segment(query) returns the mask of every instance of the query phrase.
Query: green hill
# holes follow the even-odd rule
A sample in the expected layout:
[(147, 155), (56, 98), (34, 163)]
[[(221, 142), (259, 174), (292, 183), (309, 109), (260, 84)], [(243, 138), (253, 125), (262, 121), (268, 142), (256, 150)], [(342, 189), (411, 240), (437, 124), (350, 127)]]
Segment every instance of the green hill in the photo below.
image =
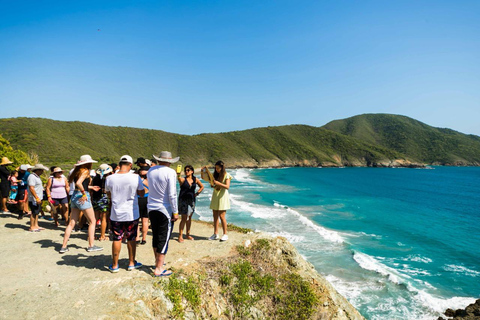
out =
[(190, 135), (171, 134), (163, 131), (122, 127), (111, 127), (82, 122), (67, 122), (36, 118), (11, 118), (9, 119), (0, 119), (0, 132), (15, 148), (38, 154), (40, 161), (47, 165), (65, 165), (72, 164), (83, 154), (89, 154), (95, 159), (101, 162), (116, 162), (122, 154), (130, 154), (133, 158), (144, 156), (149, 158), (163, 150), (169, 150), (175, 155), (179, 155), (183, 164), (189, 163), (195, 165), (212, 164), (221, 158), (229, 167), (242, 166), (252, 167), (263, 166), (293, 166), (297, 165), (314, 166), (347, 166), (351, 165), (362, 166), (385, 166), (398, 159), (409, 160), (400, 153), (322, 128), (300, 125), (260, 128), (225, 133)]
[(358, 139), (366, 143), (377, 145), (399, 152), (412, 159), (425, 163), (447, 165), (480, 165), (480, 136), (466, 135), (450, 129), (436, 128), (411, 118), (405, 116), (386, 114), (364, 114), (345, 119), (333, 121), (322, 127)]

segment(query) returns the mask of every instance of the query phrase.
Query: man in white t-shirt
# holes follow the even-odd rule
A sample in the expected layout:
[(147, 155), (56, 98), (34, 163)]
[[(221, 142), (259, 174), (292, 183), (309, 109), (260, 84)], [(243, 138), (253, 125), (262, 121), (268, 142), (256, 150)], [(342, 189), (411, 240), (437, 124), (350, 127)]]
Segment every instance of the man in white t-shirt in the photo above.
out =
[(129, 264), (127, 270), (135, 270), (143, 265), (135, 260), (136, 248), (136, 242), (139, 214), (137, 195), (144, 196), (144, 187), (139, 175), (131, 173), (133, 161), (129, 155), (125, 155), (120, 158), (119, 171), (115, 174), (107, 177), (105, 187), (107, 194), (111, 200), (111, 229), (113, 237), (112, 252), (113, 264), (108, 268), (112, 272), (119, 272), (119, 267), (118, 262), (123, 238), (126, 237), (129, 255)]
[(152, 244), (155, 257), (155, 265), (154, 276), (159, 277), (165, 277), (170, 276), (173, 272), (164, 269), (163, 265), (168, 248), (168, 245), (173, 227), (173, 222), (178, 219), (177, 195), (176, 189), (177, 175), (174, 169), (169, 168), (171, 164), (178, 161), (179, 157), (173, 159), (170, 152), (166, 151), (162, 151), (159, 157), (153, 156), (158, 162), (158, 165), (149, 169), (147, 176), (149, 183), (148, 211), (153, 235), (152, 240)]
[(47, 168), (41, 164), (36, 164), (32, 169), (32, 173), (28, 177), (27, 184), (28, 182), (28, 197), (29, 205), (31, 210), (30, 225), (29, 232), (38, 232), (44, 229), (39, 227), (38, 222), (38, 216), (41, 211), (44, 187), (43, 189), (43, 183), (40, 177)]

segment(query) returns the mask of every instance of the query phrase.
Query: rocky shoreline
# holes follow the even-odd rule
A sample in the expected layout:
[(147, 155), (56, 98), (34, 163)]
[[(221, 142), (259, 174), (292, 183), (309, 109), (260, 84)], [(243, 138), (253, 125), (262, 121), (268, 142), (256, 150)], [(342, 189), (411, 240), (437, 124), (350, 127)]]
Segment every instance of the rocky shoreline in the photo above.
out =
[(440, 317), (436, 320), (451, 320), (449, 319), (458, 320), (479, 320), (480, 318), (480, 299), (478, 299), (475, 303), (471, 304), (464, 309), (459, 309), (455, 310), (451, 309), (447, 309), (444, 314), (447, 318), (447, 319)]

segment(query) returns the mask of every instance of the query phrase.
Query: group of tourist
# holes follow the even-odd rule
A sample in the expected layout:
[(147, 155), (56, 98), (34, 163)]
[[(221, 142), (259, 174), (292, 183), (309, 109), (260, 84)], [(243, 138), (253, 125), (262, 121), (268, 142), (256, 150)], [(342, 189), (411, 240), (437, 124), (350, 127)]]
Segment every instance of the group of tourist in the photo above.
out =
[[(152, 244), (155, 260), (154, 276), (159, 277), (170, 276), (173, 272), (164, 268), (165, 257), (175, 222), (181, 216), (178, 241), (195, 240), (191, 234), (191, 219), (195, 210), (196, 198), (204, 189), (202, 182), (194, 176), (194, 169), (190, 164), (184, 167), (184, 177), (181, 176), (181, 167), (176, 171), (170, 168), (171, 164), (179, 161), (179, 157), (173, 158), (170, 152), (162, 151), (158, 157), (154, 155), (152, 161), (141, 157), (134, 163), (132, 157), (128, 155), (122, 156), (118, 164), (101, 164), (96, 171), (92, 170), (93, 164), (97, 162), (89, 155), (83, 155), (70, 172), (67, 179), (60, 167), (47, 168), (41, 164), (20, 166), (10, 172), (7, 167), (13, 163), (3, 156), (0, 166), (0, 188), (2, 200), (0, 209), (2, 213), (9, 213), (7, 204), (16, 205), (20, 219), (30, 215), (30, 232), (39, 232), (44, 229), (38, 225), (39, 215), (53, 206), (52, 215), (55, 225), (59, 225), (58, 214), (64, 219), (66, 226), (63, 242), (59, 252), (63, 254), (69, 251), (68, 242), (72, 232), (85, 220), (88, 224), (88, 252), (100, 251), (104, 249), (94, 244), (96, 227), (100, 224), (100, 235), (97, 240), (102, 241), (107, 240), (107, 224), (109, 226), (112, 243), (112, 264), (108, 267), (111, 272), (119, 272), (119, 256), (123, 240), (127, 243), (129, 259), (127, 270), (135, 270), (143, 265), (135, 260), (137, 243), (146, 244), (149, 225), (152, 231)], [(214, 231), (209, 240), (228, 241), (226, 212), (230, 207), (228, 191), (232, 177), (226, 172), (224, 163), (219, 161), (215, 164), (214, 179), (210, 184), (214, 187), (210, 207), (213, 211)], [(40, 177), (47, 171), (52, 172), (45, 185)], [(221, 239), (218, 233), (219, 219), (224, 230)], [(177, 180), (180, 185), (180, 191), (177, 198)], [(139, 167), (133, 170), (135, 163)]]

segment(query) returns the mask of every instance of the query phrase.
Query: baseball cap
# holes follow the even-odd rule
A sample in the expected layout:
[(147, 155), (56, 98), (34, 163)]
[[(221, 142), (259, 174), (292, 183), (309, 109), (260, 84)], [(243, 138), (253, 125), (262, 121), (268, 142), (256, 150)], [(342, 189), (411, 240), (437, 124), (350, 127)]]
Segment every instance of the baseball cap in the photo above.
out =
[(119, 162), (127, 162), (133, 164), (133, 160), (131, 156), (127, 155), (125, 155), (121, 157)]

